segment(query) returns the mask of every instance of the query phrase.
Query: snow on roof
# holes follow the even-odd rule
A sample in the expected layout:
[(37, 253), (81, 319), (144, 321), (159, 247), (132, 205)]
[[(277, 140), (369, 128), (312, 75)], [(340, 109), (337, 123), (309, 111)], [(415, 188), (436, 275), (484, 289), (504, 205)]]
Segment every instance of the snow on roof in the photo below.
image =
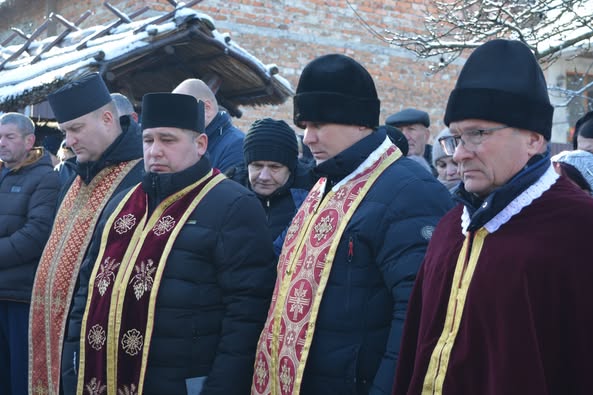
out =
[[(5, 61), (13, 54), (21, 49), (22, 45), (0, 47), (0, 64), (5, 63), (0, 72), (0, 111), (14, 111), (44, 101), (47, 94), (64, 84), (86, 73), (97, 71), (101, 73), (111, 91), (120, 91), (136, 102), (140, 102), (143, 94), (156, 91), (169, 91), (185, 78), (218, 78), (220, 87), (217, 96), (234, 115), (240, 115), (238, 105), (280, 104), (294, 93), (289, 81), (276, 74), (279, 68), (275, 65), (266, 65), (224, 34), (217, 31), (211, 17), (188, 8), (177, 8), (165, 22), (155, 23), (162, 15), (122, 24), (110, 30), (109, 34), (93, 39), (88, 39), (108, 26), (101, 25), (70, 32), (56, 47), (43, 51), (56, 37), (50, 37), (31, 42), (27, 50), (14, 60)], [(78, 50), (86, 39), (86, 45)], [(35, 56), (40, 60), (33, 63)]]

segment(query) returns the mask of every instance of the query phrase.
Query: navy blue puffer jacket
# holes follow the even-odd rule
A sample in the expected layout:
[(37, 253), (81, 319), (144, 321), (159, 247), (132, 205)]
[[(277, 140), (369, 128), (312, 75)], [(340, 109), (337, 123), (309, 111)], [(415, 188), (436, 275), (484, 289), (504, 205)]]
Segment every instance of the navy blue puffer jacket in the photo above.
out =
[[(454, 205), (446, 188), (416, 162), (404, 157), (389, 166), (370, 189), (348, 223), (338, 246), (318, 314), (315, 331), (306, 365), (300, 393), (308, 395), (337, 394), (390, 394), (393, 384), (403, 325), (410, 293), (433, 230), (439, 220)], [(357, 168), (386, 139), (385, 131), (381, 128), (334, 157), (317, 166), (316, 171), (328, 178), (329, 187), (333, 186)]]

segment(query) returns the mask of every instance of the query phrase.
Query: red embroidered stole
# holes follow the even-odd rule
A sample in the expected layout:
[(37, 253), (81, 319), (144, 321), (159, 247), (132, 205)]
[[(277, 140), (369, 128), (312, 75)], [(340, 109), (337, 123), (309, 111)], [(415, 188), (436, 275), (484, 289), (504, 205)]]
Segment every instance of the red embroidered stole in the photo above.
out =
[(58, 395), (59, 391), (61, 357), (66, 321), (80, 266), (89, 244), (97, 221), (104, 207), (127, 174), (141, 159), (137, 159), (104, 169), (95, 176), (89, 185), (85, 185), (79, 176), (74, 180), (58, 210), (49, 239), (44, 250), (37, 270), (32, 293), (29, 326), (29, 394), (40, 394)]
[(384, 170), (401, 156), (401, 151), (386, 141), (372, 155), (375, 159), (369, 158), (352, 178), (346, 181), (334, 191), (330, 191), (322, 200), (323, 193), (326, 187), (326, 178), (321, 178), (311, 191), (295, 216), (288, 230), (278, 264), (278, 275), (268, 317), (258, 343), (252, 388), (252, 394), (299, 394), (304, 369), (314, 333), (315, 325), (320, 304), (333, 262), (335, 253), (345, 228), (366, 194)]
[(146, 194), (139, 185), (128, 194), (107, 221), (101, 240), (100, 250), (89, 283), (89, 292), (81, 329), (80, 358), (77, 394), (141, 394), (152, 334), (157, 294), (168, 256), (177, 237), (188, 218), (209, 191), (226, 177), (212, 169), (208, 175), (164, 200), (149, 217)]

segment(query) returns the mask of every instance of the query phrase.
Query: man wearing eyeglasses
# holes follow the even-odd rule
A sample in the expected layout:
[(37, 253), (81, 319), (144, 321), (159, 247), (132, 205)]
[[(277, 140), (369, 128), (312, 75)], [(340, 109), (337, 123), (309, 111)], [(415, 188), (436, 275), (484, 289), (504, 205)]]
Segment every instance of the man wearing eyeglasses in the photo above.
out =
[(589, 375), (593, 368), (591, 353), (593, 349), (593, 269), (590, 247), (590, 230), (593, 225), (593, 200), (564, 178), (556, 175), (550, 163), (547, 145), (551, 132), (553, 112), (542, 71), (529, 48), (519, 41), (493, 40), (479, 47), (468, 59), (449, 98), (445, 118), (453, 136), (440, 139), (440, 143), (458, 164), (462, 182), (456, 194), (459, 205), (445, 216), (435, 230), (410, 300), (393, 394), (549, 394), (591, 394)]

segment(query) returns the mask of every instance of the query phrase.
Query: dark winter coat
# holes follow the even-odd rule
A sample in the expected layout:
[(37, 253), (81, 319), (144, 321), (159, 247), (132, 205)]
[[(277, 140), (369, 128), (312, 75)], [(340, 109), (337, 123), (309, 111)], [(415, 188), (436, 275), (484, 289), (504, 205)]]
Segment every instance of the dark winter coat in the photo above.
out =
[[(313, 338), (303, 377), (301, 393), (308, 395), (337, 394), (391, 394), (404, 319), (411, 290), (433, 230), (439, 220), (453, 205), (450, 195), (446, 188), (416, 162), (404, 157), (388, 167), (372, 186), (347, 224), (337, 249), (318, 314)], [(316, 172), (329, 178), (326, 191), (356, 169), (386, 138), (385, 129), (379, 128), (375, 132), (334, 157), (316, 167)]]
[[(264, 323), (275, 280), (275, 269), (271, 243), (261, 206), (254, 195), (235, 182), (224, 180), (209, 192), (191, 215), (174, 243), (165, 268), (156, 303), (155, 322), (144, 385), (144, 395), (186, 394), (186, 380), (193, 378), (206, 378), (201, 394), (239, 395), (248, 394), (252, 376), (257, 340)], [(76, 295), (69, 324), (68, 336), (64, 350), (62, 366), (64, 394), (74, 393), (76, 385), (73, 360), (77, 366), (81, 318), (85, 308), (89, 277), (99, 248), (98, 232), (81, 270), (79, 291)], [(205, 157), (198, 164), (176, 174), (147, 174), (142, 185), (149, 197), (149, 205), (153, 210), (159, 202), (205, 175), (211, 167)], [(99, 225), (100, 230), (120, 199), (116, 198), (106, 209)]]
[(217, 168), (224, 173), (236, 166), (240, 166), (244, 162), (243, 147), (244, 133), (233, 125), (230, 115), (224, 111), (220, 111), (206, 128), (206, 133), (208, 137), (208, 146), (207, 150), (209, 159), (212, 167)]
[[(12, 169), (0, 179), (0, 300), (7, 300), (23, 302), (30, 302), (32, 287), (37, 266), (44, 247), (49, 236), (55, 213), (57, 196), (60, 188), (60, 182), (57, 173), (53, 171), (53, 167), (49, 155), (39, 147), (30, 151), (23, 165)], [(0, 161), (0, 170), (3, 165)]]
[[(269, 196), (260, 195), (254, 192), (260, 201), (265, 212), (268, 226), (273, 240), (276, 240), (291, 222), (298, 209), (317, 179), (312, 173), (312, 169), (307, 167), (303, 164), (299, 163), (285, 184)], [(252, 190), (249, 181), (248, 168), (245, 165), (235, 168), (228, 173), (229, 178)]]

